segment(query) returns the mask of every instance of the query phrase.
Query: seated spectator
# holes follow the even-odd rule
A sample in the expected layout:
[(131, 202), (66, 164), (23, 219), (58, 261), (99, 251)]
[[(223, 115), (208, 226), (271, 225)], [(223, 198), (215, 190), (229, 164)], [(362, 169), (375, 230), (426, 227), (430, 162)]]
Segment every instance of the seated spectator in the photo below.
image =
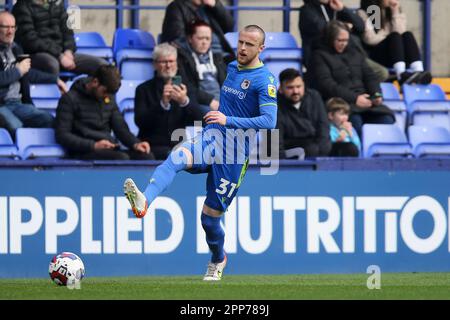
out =
[(68, 26), (68, 16), (65, 9), (63, 0), (44, 0), (40, 1), (26, 0), (18, 0), (14, 6), (12, 12), (16, 18), (18, 27), (17, 34), (17, 41), (23, 48), (26, 53), (31, 55), (32, 67), (59, 76), (60, 70), (69, 71), (78, 74), (92, 74), (100, 65), (108, 63), (100, 58), (88, 55), (76, 53), (76, 47), (74, 33)]
[(227, 72), (226, 70), (227, 66), (224, 62), (221, 54), (212, 52), (211, 47), (212, 32), (210, 26), (201, 20), (197, 20), (192, 24), (188, 30), (188, 42), (186, 46), (178, 49), (178, 66), (184, 69), (184, 73), (187, 77), (186, 82), (192, 84), (193, 89), (196, 91), (196, 95), (199, 105), (199, 110), (200, 114), (194, 117), (201, 119), (209, 110), (218, 110), (219, 104), (220, 88), (226, 77)]
[(314, 51), (312, 62), (311, 64), (312, 70), (313, 87), (318, 89), (324, 99), (327, 100), (333, 97), (339, 97), (344, 99), (351, 107), (350, 119), (359, 136), (361, 136), (362, 126), (366, 123), (391, 124), (395, 122), (394, 112), (384, 105), (380, 85), (373, 71), (369, 68), (363, 55), (349, 45), (349, 30), (346, 24), (339, 21), (331, 21), (326, 30), (325, 41), (320, 48)]
[[(4, 128), (4, 129), (8, 130), (7, 128), (7, 124), (6, 120), (2, 114), (0, 114), (0, 128)], [(9, 132), (12, 137), (13, 133), (11, 132)]]
[(340, 157), (358, 157), (361, 149), (361, 143), (357, 133), (348, 120), (350, 112), (350, 107), (342, 98), (332, 98), (328, 100), (326, 105), (328, 114), (328, 118), (330, 121), (330, 136), (332, 144), (332, 148), (329, 156)]
[(361, 42), (361, 38), (365, 28), (364, 21), (353, 11), (345, 6), (342, 0), (304, 0), (304, 5), (300, 8), (299, 27), (302, 39), (303, 63), (308, 68), (311, 58), (312, 51), (320, 44), (322, 35), (328, 23), (333, 20), (338, 20), (347, 24), (351, 30), (350, 40), (353, 46), (366, 56), (367, 62), (372, 69), (376, 74), (379, 81), (386, 81), (389, 77), (389, 73), (388, 69), (367, 57), (367, 54)]
[(305, 157), (310, 157), (327, 156), (331, 148), (329, 133), (329, 126), (325, 109), (321, 96), (317, 91), (310, 89), (305, 89), (304, 83), (299, 71), (291, 68), (282, 71), (279, 76), (280, 86), (278, 94), (277, 129), (279, 129), (280, 145), (280, 158), (286, 158), (285, 150), (298, 147), (304, 148), (305, 153)]
[[(385, 66), (394, 69), (400, 84), (416, 83), (427, 84), (431, 82), (432, 78), (430, 73), (426, 71), (424, 73), (424, 68), (418, 44), (413, 34), (407, 30), (406, 21), (406, 15), (401, 11), (400, 0), (361, 0), (361, 8), (358, 13), (364, 21), (366, 26), (363, 38), (364, 42), (367, 46), (371, 58)], [(369, 19), (368, 14), (370, 14), (371, 6), (378, 6), (381, 10), (381, 26), (375, 26), (374, 23), (377, 19)], [(411, 72), (405, 70), (408, 65)]]
[(174, 85), (174, 81), (179, 81), (174, 77), (179, 75), (177, 63), (177, 49), (168, 43), (163, 43), (155, 47), (153, 54), (153, 58), (155, 69), (155, 77), (141, 84), (136, 88), (135, 101), (135, 122), (139, 130), (138, 137), (142, 140), (149, 142), (155, 155), (156, 159), (165, 159), (173, 147), (179, 141), (171, 141), (171, 134), (175, 129), (184, 128), (188, 125), (193, 125), (193, 109), (198, 108), (197, 104), (193, 102), (194, 98), (189, 95), (190, 90), (186, 82), (186, 76), (182, 74), (181, 79), (183, 83)]
[(179, 43), (187, 42), (187, 31), (192, 22), (199, 19), (208, 23), (212, 29), (212, 42), (211, 47), (214, 53), (220, 53), (227, 57), (227, 61), (231, 61), (235, 59), (235, 54), (232, 48), (225, 38), (224, 34), (233, 31), (234, 23), (233, 17), (224, 7), (220, 0), (174, 0), (167, 6), (163, 23), (161, 38), (161, 42), (171, 42), (175, 41)]
[(0, 12), (0, 113), (3, 117), (5, 121), (5, 128), (12, 134), (13, 140), (15, 137), (15, 130), (22, 127), (35, 127), (39, 128), (48, 127), (52, 127), (54, 119), (50, 113), (36, 108), (33, 104), (30, 94), (30, 82), (53, 83), (57, 83), (60, 88), (63, 92), (67, 90), (65, 83), (53, 75), (31, 69), (31, 64), (30, 59), (23, 57), (21, 61), (19, 56), (23, 54), (21, 47), (17, 45), (14, 41), (16, 26), (14, 16), (7, 12)]
[[(119, 70), (112, 66), (104, 65), (99, 67), (92, 77), (83, 78), (76, 81), (72, 86), (69, 92), (61, 97), (56, 112), (56, 141), (64, 147), (71, 158), (87, 160), (149, 160), (154, 159), (148, 143), (139, 141), (130, 131), (113, 97), (121, 85)], [(124, 144), (130, 150), (120, 150), (118, 140)], [(110, 135), (112, 131), (117, 139)]]

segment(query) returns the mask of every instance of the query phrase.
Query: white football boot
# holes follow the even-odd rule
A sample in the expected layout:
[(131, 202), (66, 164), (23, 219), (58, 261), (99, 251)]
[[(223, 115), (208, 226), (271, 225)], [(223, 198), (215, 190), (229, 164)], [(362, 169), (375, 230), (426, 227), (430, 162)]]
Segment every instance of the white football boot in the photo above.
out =
[(206, 273), (203, 279), (205, 281), (217, 281), (221, 280), (223, 273), (223, 271), (226, 265), (227, 261), (227, 256), (225, 255), (224, 259), (222, 262), (216, 263), (209, 262), (208, 265)]
[(136, 217), (140, 218), (144, 217), (146, 213), (148, 208), (148, 204), (147, 200), (145, 196), (137, 187), (134, 182), (131, 178), (127, 178), (124, 183), (124, 193), (129, 202), (131, 206), (132, 210)]

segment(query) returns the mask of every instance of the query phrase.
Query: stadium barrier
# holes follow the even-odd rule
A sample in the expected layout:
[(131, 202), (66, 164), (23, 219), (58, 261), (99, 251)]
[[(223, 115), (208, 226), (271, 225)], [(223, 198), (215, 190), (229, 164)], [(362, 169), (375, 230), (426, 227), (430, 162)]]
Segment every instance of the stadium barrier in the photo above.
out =
[[(368, 266), (377, 264), (383, 272), (450, 272), (450, 160), (400, 160), (378, 159), (369, 160), (321, 159), (307, 162), (285, 161), (276, 175), (260, 175), (260, 168), (251, 166), (237, 195), (223, 220), (226, 233), (225, 248), (229, 259), (226, 274), (365, 273)], [(147, 162), (114, 163), (106, 162), (59, 161), (57, 166), (44, 162), (25, 161), (21, 166), (4, 164), (0, 171), (0, 277), (47, 277), (48, 262), (57, 252), (68, 251), (78, 254), (85, 263), (87, 276), (172, 275), (202, 274), (210, 257), (199, 217), (204, 199), (206, 176), (180, 173), (167, 191), (153, 203), (144, 219), (135, 219), (122, 192), (122, 183), (126, 177), (132, 177), (140, 187), (149, 181), (154, 168)]]

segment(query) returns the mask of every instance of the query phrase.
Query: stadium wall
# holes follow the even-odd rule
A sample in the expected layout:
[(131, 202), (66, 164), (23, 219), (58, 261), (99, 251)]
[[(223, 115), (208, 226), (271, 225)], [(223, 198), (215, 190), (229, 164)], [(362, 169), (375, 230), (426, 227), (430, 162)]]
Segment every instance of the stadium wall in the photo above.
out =
[[(237, 196), (223, 220), (226, 233), (225, 249), (229, 256), (228, 274), (365, 273), (368, 266), (377, 264), (383, 272), (450, 272), (450, 160), (444, 160), (357, 160), (353, 161), (326, 160), (301, 164), (285, 162), (276, 175), (261, 175), (261, 168), (251, 166)], [(122, 192), (122, 182), (127, 177), (133, 177), (139, 186), (144, 186), (151, 176), (153, 169), (146, 166), (102, 166), (44, 166), (2, 167), (0, 173), (0, 277), (47, 277), (47, 267), (52, 256), (65, 250), (79, 254), (85, 263), (88, 276), (169, 275), (189, 275), (203, 272), (209, 257), (199, 217), (205, 194), (205, 176), (180, 173), (170, 188), (152, 204), (146, 217), (142, 220), (134, 217)]]

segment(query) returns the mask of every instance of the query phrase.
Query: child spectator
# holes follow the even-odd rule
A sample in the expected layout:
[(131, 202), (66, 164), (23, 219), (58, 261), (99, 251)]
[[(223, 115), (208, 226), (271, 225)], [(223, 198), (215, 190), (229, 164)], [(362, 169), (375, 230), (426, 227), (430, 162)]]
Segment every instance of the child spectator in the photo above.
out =
[(330, 121), (330, 137), (332, 144), (332, 148), (330, 156), (343, 157), (358, 157), (361, 146), (360, 140), (356, 131), (348, 120), (350, 112), (350, 106), (341, 98), (332, 98), (328, 100), (326, 105), (328, 113), (328, 118)]

